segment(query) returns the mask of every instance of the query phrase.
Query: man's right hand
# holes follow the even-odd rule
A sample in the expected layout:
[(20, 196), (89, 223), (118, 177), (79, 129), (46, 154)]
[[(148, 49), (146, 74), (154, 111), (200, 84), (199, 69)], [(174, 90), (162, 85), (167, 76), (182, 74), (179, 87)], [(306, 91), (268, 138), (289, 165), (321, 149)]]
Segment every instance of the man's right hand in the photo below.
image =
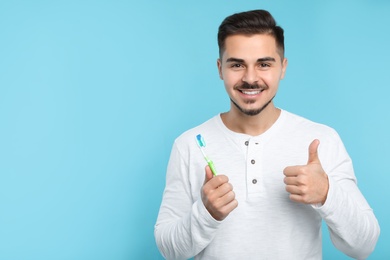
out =
[(206, 166), (205, 171), (205, 180), (201, 190), (201, 195), (203, 203), (208, 211), (214, 219), (220, 221), (226, 218), (226, 216), (238, 206), (238, 202), (235, 198), (235, 194), (233, 191), (233, 186), (229, 182), (229, 178), (225, 175), (218, 175), (214, 177), (211, 170), (209, 166)]

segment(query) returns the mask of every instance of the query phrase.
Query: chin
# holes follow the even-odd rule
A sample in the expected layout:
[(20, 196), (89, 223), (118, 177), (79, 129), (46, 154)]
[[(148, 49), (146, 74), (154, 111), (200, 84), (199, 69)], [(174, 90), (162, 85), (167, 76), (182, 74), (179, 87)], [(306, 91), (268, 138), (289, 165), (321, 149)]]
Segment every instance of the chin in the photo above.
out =
[(244, 106), (240, 106), (235, 102), (232, 99), (231, 101), (240, 112), (248, 116), (254, 116), (258, 115), (262, 112), (268, 107), (270, 106), (268, 105), (272, 102), (273, 98), (271, 98), (268, 102), (261, 106), (259, 106), (255, 108), (253, 106), (250, 108), (243, 108), (245, 107), (245, 103)]

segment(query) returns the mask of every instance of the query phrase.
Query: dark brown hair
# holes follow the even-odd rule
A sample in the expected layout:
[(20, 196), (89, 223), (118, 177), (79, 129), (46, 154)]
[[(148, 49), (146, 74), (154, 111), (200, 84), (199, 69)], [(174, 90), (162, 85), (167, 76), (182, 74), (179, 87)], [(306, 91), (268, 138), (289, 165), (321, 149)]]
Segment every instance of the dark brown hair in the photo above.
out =
[(264, 10), (253, 10), (251, 11), (243, 12), (234, 14), (230, 16), (226, 17), (219, 27), (218, 34), (218, 38), (219, 54), (222, 59), (222, 55), (225, 49), (225, 41), (228, 36), (240, 34), (246, 35), (261, 34), (266, 34), (270, 35), (274, 37), (276, 42), (278, 51), (282, 60), (284, 57), (284, 30), (280, 26), (276, 25), (276, 22), (272, 16), (268, 11)]

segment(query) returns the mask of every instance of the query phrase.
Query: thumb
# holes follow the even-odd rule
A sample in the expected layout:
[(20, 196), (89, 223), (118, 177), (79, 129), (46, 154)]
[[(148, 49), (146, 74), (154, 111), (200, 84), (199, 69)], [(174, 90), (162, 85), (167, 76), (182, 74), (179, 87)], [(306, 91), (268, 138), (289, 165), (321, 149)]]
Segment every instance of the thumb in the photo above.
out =
[(205, 177), (204, 184), (205, 184), (210, 180), (213, 178), (213, 174), (209, 166), (207, 165), (205, 168)]
[(320, 143), (321, 142), (317, 139), (316, 139), (314, 140), (313, 140), (309, 147), (309, 151), (308, 164), (313, 163), (320, 163), (320, 161), (318, 155), (318, 147)]

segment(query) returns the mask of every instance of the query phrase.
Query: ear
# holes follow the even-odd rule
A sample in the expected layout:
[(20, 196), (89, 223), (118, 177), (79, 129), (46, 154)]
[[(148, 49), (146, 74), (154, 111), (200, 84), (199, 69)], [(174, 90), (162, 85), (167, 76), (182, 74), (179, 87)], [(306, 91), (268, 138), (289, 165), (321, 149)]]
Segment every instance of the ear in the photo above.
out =
[(223, 80), (222, 67), (222, 62), (220, 58), (218, 58), (217, 61), (217, 65), (220, 79)]
[(282, 62), (282, 70), (281, 74), (280, 79), (283, 79), (284, 78), (288, 63), (288, 62), (287, 58), (284, 58)]

